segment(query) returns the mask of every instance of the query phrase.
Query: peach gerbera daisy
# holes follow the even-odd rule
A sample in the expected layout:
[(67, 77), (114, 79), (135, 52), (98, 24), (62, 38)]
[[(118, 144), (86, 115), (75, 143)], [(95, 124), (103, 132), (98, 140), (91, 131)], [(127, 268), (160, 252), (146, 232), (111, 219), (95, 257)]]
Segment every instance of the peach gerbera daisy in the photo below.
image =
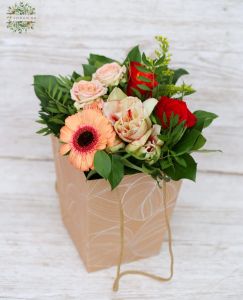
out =
[(94, 168), (94, 156), (97, 150), (103, 150), (108, 146), (112, 146), (115, 138), (115, 132), (111, 124), (107, 118), (102, 114), (100, 110), (94, 109), (86, 109), (66, 118), (65, 122), (65, 126), (62, 127), (60, 133), (60, 141), (65, 143), (61, 145), (60, 150), (61, 155), (66, 155), (70, 150), (69, 157), (69, 161), (78, 169), (83, 171), (87, 171)]

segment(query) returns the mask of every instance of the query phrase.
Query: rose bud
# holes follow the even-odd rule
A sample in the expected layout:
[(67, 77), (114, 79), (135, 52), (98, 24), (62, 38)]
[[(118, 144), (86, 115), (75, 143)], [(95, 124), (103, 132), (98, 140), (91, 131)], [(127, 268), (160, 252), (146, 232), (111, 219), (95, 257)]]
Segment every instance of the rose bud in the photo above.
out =
[[(147, 95), (150, 97), (152, 94), (152, 92), (147, 91), (140, 88), (139, 87), (138, 85), (141, 84), (146, 86), (152, 90), (152, 89), (158, 85), (158, 83), (156, 80), (156, 76), (154, 73), (150, 72), (142, 72), (137, 69), (138, 66), (143, 66), (141, 63), (132, 61), (130, 64), (129, 69), (129, 79), (127, 89), (127, 94), (129, 95), (133, 95), (135, 94), (133, 90), (133, 88), (137, 89), (141, 94), (142, 95)], [(139, 79), (140, 76), (144, 77), (150, 80), (149, 82), (143, 81), (140, 77)]]
[(104, 86), (108, 87), (109, 86), (117, 86), (122, 78), (126, 72), (126, 68), (125, 66), (121, 66), (117, 63), (115, 62), (111, 62), (113, 63), (109, 63), (105, 64), (96, 70), (96, 71), (93, 75), (93, 80), (97, 80), (101, 82)]

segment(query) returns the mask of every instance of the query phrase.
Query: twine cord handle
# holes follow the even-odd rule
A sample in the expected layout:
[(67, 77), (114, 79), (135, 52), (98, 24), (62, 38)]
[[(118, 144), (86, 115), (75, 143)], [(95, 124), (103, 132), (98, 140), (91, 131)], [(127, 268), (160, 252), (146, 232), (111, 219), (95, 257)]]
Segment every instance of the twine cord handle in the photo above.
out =
[(167, 232), (168, 232), (168, 243), (170, 259), (170, 275), (167, 277), (162, 277), (147, 272), (134, 270), (129, 270), (122, 272), (121, 271), (121, 266), (123, 258), (124, 252), (124, 217), (123, 208), (121, 200), (119, 201), (120, 221), (120, 253), (118, 262), (117, 267), (117, 271), (115, 280), (113, 286), (113, 291), (118, 291), (119, 287), (119, 282), (122, 276), (129, 275), (139, 275), (148, 277), (161, 282), (165, 282), (171, 280), (173, 276), (174, 264), (174, 259), (172, 245), (172, 235), (169, 220), (169, 218), (167, 214), (167, 210), (166, 189), (166, 182), (164, 179), (162, 188), (163, 194), (163, 198), (164, 214)]

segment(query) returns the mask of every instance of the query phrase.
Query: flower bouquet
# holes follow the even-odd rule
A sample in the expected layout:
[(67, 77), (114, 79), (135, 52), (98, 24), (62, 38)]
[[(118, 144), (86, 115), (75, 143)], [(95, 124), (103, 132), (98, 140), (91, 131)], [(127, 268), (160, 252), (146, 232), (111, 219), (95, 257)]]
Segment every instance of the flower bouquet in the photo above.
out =
[[(207, 141), (201, 132), (217, 117), (214, 113), (199, 110), (192, 113), (188, 108), (184, 98), (196, 91), (184, 82), (178, 84), (179, 79), (188, 73), (184, 68), (174, 69), (169, 67), (171, 57), (167, 39), (161, 36), (155, 38), (159, 45), (153, 58), (140, 52), (138, 45), (133, 48), (122, 63), (102, 55), (90, 54), (87, 64), (83, 64), (83, 75), (74, 72), (71, 76), (65, 77), (61, 76), (39, 75), (34, 76), (34, 87), (36, 95), (40, 100), (40, 119), (37, 121), (45, 126), (37, 132), (45, 135), (52, 134), (57, 176), (57, 190), (60, 196), (63, 219), (89, 271), (92, 271), (117, 264), (117, 275), (114, 285), (114, 290), (118, 289), (119, 278), (126, 274), (137, 273), (155, 278), (162, 281), (171, 279), (173, 272), (173, 258), (169, 220), (178, 192), (181, 179), (195, 180), (197, 165), (191, 154), (195, 152), (206, 152), (202, 148)], [(121, 263), (152, 255), (159, 252), (165, 227), (168, 231), (171, 262), (171, 273), (169, 277), (164, 278), (144, 272), (130, 271), (120, 272)], [(107, 181), (112, 188), (108, 188)]]

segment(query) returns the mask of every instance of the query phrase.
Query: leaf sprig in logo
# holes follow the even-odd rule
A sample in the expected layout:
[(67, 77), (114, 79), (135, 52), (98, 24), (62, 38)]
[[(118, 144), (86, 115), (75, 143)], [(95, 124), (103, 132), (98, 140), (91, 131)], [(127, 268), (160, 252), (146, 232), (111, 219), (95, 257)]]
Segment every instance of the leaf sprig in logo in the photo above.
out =
[(21, 1), (21, 2), (17, 3), (12, 6), (9, 6), (7, 12), (7, 26), (11, 31), (20, 33), (25, 32), (29, 30), (33, 30), (36, 19), (35, 10), (32, 6), (25, 2)]

